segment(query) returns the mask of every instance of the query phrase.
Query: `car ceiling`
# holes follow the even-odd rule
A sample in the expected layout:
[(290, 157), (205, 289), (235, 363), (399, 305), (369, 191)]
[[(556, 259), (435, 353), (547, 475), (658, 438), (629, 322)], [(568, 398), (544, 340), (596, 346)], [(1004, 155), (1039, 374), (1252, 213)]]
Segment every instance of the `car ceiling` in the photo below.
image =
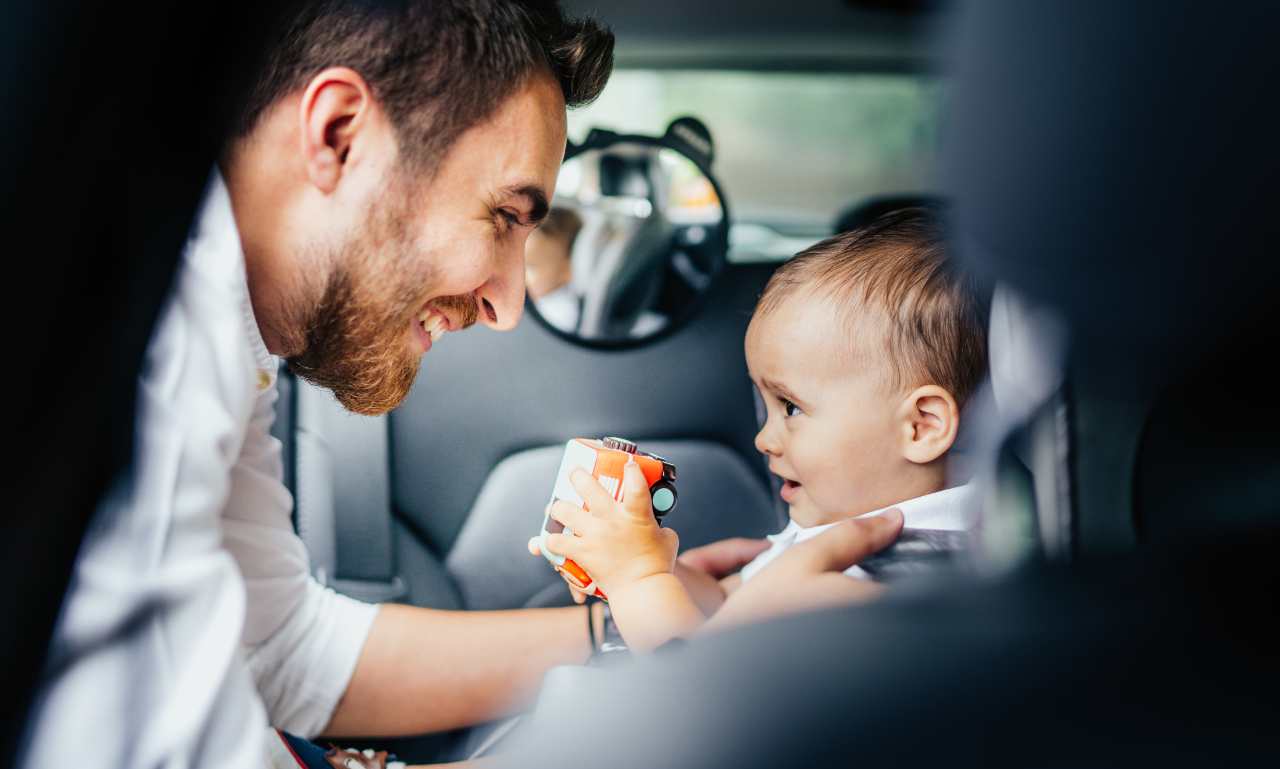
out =
[(931, 3), (878, 0), (791, 0), (785, 4), (756, 0), (567, 0), (562, 4), (571, 15), (591, 15), (610, 25), (617, 36), (616, 62), (621, 67), (780, 69), (847, 71), (890, 71), (931, 69), (938, 57), (935, 31), (942, 16)]

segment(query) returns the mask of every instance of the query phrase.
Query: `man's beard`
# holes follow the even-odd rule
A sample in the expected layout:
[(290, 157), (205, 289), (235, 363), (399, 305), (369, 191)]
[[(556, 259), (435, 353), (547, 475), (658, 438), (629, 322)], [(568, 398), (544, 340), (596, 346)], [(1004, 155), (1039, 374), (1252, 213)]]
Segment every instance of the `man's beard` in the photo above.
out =
[[(323, 255), (319, 262), (330, 266), (327, 282), (317, 302), (293, 314), (305, 343), (301, 353), (286, 358), (291, 370), (304, 379), (332, 391), (344, 408), (364, 415), (384, 414), (400, 404), (411, 390), (419, 369), (421, 355), (407, 343), (411, 322), (416, 322), (435, 271), (414, 256), (412, 243), (405, 228), (410, 220), (407, 194), (395, 194), (395, 184), (386, 199), (366, 217), (364, 226), (344, 244)], [(435, 299), (430, 304), (446, 312), (462, 329), (475, 323), (477, 311), (473, 296), (452, 296)]]

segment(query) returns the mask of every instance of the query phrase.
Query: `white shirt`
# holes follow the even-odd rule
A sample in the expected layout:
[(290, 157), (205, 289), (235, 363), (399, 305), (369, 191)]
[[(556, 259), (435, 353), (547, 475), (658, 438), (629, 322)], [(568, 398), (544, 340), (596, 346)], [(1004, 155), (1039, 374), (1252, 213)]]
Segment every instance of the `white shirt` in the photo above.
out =
[(348, 683), (378, 608), (333, 593), (310, 579), (306, 549), (291, 527), (291, 496), (282, 483), (281, 446), (268, 432), (275, 415), (277, 361), (265, 348), (250, 304), (243, 256), (226, 186), (215, 172), (184, 252), (172, 291), (149, 345), (138, 387), (135, 458), (131, 469), (100, 504), (83, 542), (50, 649), (49, 664), (33, 709), (25, 764), (30, 767), (262, 767), (267, 724), (310, 736), (325, 726)]
[[(904, 528), (955, 531), (967, 531), (974, 491), (972, 485), (966, 484), (904, 501), (857, 517), (871, 516), (892, 508), (898, 508), (904, 515)], [(841, 522), (808, 527), (802, 527), (793, 520), (778, 534), (766, 536), (772, 545), (741, 569), (740, 575), (744, 582), (750, 578), (797, 543), (809, 540)], [(856, 565), (846, 570), (845, 574), (858, 578), (868, 578), (867, 573)]]

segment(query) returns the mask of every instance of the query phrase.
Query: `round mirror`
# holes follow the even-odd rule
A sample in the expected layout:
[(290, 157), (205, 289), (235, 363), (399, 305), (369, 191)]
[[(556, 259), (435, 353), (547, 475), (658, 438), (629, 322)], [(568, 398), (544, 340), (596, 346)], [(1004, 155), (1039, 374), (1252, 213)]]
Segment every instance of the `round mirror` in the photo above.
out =
[(626, 136), (595, 130), (583, 144), (569, 146), (548, 217), (529, 237), (526, 249), (526, 285), (530, 311), (557, 334), (592, 346), (611, 347), (635, 345), (673, 330), (693, 314), (725, 260), (728, 224), (726, 206), (720, 189), (710, 172), (710, 137), (696, 120), (685, 118), (675, 122), (664, 137)]

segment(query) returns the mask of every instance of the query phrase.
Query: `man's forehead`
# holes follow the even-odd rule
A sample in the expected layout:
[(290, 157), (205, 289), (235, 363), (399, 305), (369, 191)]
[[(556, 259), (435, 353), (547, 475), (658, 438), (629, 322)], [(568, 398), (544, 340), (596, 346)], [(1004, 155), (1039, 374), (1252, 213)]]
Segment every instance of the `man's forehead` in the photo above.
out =
[(490, 117), (465, 131), (446, 153), (436, 176), (456, 194), (466, 189), (489, 197), (506, 196), (524, 188), (537, 188), (546, 197), (550, 196), (564, 155), (566, 122), (564, 104), (558, 90), (535, 85), (531, 82), (518, 89), (504, 101)]
[(526, 83), (511, 94), (501, 105), (488, 123), (493, 133), (504, 143), (500, 146), (529, 162), (529, 173), (540, 174), (558, 169), (563, 159), (567, 129), (567, 116), (563, 97), (558, 87), (550, 77), (531, 77)]

